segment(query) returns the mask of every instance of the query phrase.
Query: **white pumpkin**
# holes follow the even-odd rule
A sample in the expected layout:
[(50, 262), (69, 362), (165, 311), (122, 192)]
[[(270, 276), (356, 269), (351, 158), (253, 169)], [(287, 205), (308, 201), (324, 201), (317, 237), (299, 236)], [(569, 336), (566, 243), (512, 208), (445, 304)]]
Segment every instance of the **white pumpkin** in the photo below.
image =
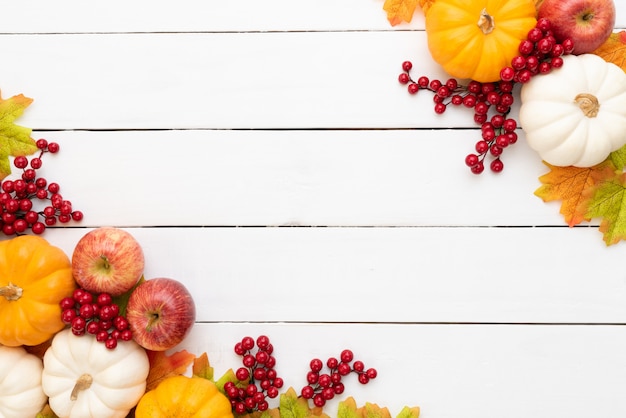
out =
[(565, 55), (563, 67), (544, 75), (537, 75), (522, 87), (519, 120), (529, 146), (539, 153), (543, 160), (555, 166), (568, 166), (589, 167), (604, 161), (610, 153), (626, 145), (626, 73), (616, 65), (607, 62), (595, 54)]
[(45, 352), (42, 382), (44, 391), (49, 397), (49, 404), (54, 413), (61, 418), (124, 418), (137, 403), (145, 391), (149, 365), (147, 352), (133, 341), (120, 342), (115, 349), (108, 349), (92, 335), (75, 336), (67, 329), (56, 334), (49, 349)]
[(34, 355), (29, 353), (22, 347), (12, 347), (0, 346), (0, 418), (17, 418), (34, 417), (42, 410), (46, 403), (47, 397), (41, 387), (43, 365), (41, 359)]

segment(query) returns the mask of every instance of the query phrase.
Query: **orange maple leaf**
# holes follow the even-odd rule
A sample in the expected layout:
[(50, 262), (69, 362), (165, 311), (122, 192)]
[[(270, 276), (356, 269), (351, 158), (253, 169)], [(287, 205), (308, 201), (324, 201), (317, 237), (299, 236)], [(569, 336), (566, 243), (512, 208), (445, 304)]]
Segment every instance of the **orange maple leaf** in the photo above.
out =
[(600, 56), (607, 61), (617, 65), (625, 71), (626, 71), (626, 31), (613, 32), (608, 39), (597, 49), (593, 53)]
[(543, 184), (535, 191), (535, 195), (543, 199), (544, 202), (558, 200), (562, 200), (560, 212), (564, 217), (567, 224), (571, 227), (582, 222), (591, 219), (586, 215), (589, 196), (584, 191), (593, 187), (597, 178), (592, 175), (596, 171), (601, 171), (609, 162), (602, 163), (594, 167), (584, 168), (569, 166), (564, 167), (558, 166), (553, 166), (545, 162), (543, 163), (550, 168), (550, 172), (538, 178)]
[(418, 3), (421, 0), (386, 0), (383, 6), (383, 10), (387, 12), (387, 18), (391, 25), (395, 26), (403, 22), (403, 21), (407, 22), (411, 21)]
[(195, 356), (185, 350), (181, 350), (170, 355), (164, 354), (166, 352), (146, 350), (149, 358), (150, 368), (147, 380), (147, 386), (146, 391), (153, 389), (163, 380), (169, 377), (184, 374), (190, 365), (194, 362)]

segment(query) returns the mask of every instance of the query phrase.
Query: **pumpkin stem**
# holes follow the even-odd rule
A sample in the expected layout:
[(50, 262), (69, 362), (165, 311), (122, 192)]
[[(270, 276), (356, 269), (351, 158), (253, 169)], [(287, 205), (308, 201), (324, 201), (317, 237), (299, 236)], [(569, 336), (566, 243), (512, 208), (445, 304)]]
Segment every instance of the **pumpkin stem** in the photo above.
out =
[(481, 12), (480, 16), (477, 23), (478, 26), (482, 31), (485, 35), (491, 33), (495, 28), (495, 22), (493, 16), (489, 15), (485, 7)]
[(583, 113), (586, 117), (593, 118), (597, 116), (599, 112), (600, 105), (598, 99), (594, 95), (586, 93), (581, 93), (576, 96), (574, 100), (578, 105)]
[(1, 287), (0, 288), (0, 296), (4, 296), (8, 301), (15, 301), (19, 299), (22, 295), (23, 293), (23, 289), (9, 282), (7, 286)]
[(93, 379), (91, 375), (85, 373), (79, 377), (71, 393), (70, 398), (71, 401), (76, 401), (78, 397), (80, 391), (88, 389), (93, 383)]

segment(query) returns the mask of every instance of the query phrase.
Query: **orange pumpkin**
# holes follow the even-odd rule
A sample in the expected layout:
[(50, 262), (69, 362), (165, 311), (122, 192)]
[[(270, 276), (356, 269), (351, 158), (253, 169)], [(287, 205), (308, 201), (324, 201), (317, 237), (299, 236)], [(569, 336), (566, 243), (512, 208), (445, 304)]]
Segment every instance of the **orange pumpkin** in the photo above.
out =
[(233, 418), (231, 403), (226, 396), (219, 391), (214, 383), (204, 378), (179, 375), (167, 378), (159, 383), (157, 387), (143, 395), (135, 409), (135, 418), (163, 418), (167, 417), (188, 418)]
[(501, 69), (510, 65), (511, 59), (517, 55), (520, 42), (525, 39), (528, 33), (536, 24), (536, 12), (534, 0), (436, 0), (429, 9), (425, 20), (429, 51), (435, 61), (443, 67), (445, 71), (453, 77), (463, 79), (471, 79), (481, 82), (499, 81)]
[(70, 260), (62, 250), (50, 244), (42, 237), (25, 235), (0, 242), (0, 344), (6, 346), (37, 345), (46, 341), (63, 328), (64, 324), (61, 320), (61, 309), (59, 303), (61, 299), (71, 295), (76, 286), (72, 276)]

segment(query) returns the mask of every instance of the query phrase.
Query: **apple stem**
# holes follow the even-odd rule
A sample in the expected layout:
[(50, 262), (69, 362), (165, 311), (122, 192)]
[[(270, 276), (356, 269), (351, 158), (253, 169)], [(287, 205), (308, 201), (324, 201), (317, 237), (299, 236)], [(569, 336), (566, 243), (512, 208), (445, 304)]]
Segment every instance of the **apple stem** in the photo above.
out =
[(578, 105), (583, 113), (586, 117), (593, 118), (597, 116), (599, 112), (600, 105), (597, 97), (591, 94), (587, 93), (581, 93), (576, 96), (574, 100)]
[(492, 32), (495, 28), (495, 24), (493, 16), (491, 16), (487, 11), (485, 7), (481, 12), (480, 16), (478, 20), (477, 24), (484, 34), (488, 34)]
[(1, 287), (0, 288), (0, 296), (4, 296), (8, 301), (14, 301), (18, 300), (22, 296), (23, 290), (23, 289), (9, 282), (7, 286)]
[(71, 393), (70, 398), (71, 401), (76, 401), (78, 397), (80, 391), (88, 389), (93, 383), (93, 379), (91, 375), (85, 373), (78, 378), (74, 387)]
[(110, 270), (110, 265), (107, 257), (105, 256), (107, 255), (101, 255), (100, 257), (103, 262), (102, 267), (108, 270), (109, 268)]
[(158, 322), (160, 316), (159, 313), (154, 312), (149, 314), (149, 319), (146, 328), (149, 332), (151, 330), (154, 325), (154, 324)]

